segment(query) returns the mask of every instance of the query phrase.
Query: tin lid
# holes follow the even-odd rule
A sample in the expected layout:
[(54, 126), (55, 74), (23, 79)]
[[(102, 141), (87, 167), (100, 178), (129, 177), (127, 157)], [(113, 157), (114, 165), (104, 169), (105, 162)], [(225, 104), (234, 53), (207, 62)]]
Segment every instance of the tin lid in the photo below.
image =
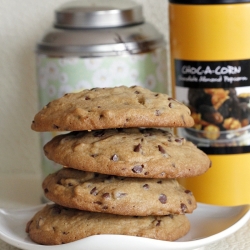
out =
[(163, 35), (157, 31), (153, 25), (149, 23), (144, 23), (142, 24), (124, 27), (95, 29), (60, 29), (54, 28), (48, 31), (37, 45), (36, 50), (39, 53), (43, 53), (52, 56), (68, 56), (91, 57), (95, 57), (119, 55), (123, 53), (135, 54), (148, 52), (160, 48), (165, 47), (166, 44)]
[(169, 0), (170, 3), (183, 4), (188, 4), (186, 5), (191, 4), (233, 4), (246, 3), (250, 3), (250, 0)]
[(63, 5), (55, 11), (55, 21), (54, 25), (58, 28), (68, 28), (72, 29), (87, 28), (105, 28), (126, 26), (141, 23), (145, 20), (144, 19), (142, 11), (142, 7), (136, 3), (130, 0), (104, 0), (79, 0), (69, 2)]

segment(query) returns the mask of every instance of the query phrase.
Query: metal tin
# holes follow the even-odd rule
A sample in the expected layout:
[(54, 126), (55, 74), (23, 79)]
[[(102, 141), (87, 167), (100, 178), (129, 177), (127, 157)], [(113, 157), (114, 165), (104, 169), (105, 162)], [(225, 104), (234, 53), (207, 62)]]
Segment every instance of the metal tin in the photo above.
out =
[(88, 57), (121, 55), (121, 53), (127, 53), (132, 54), (148, 52), (166, 45), (161, 34), (149, 23), (144, 23), (139, 25), (124, 27), (119, 27), (111, 29), (106, 28), (102, 29), (71, 30), (53, 29), (48, 32), (39, 43), (37, 47), (37, 53), (45, 53), (52, 56), (73, 56)]
[(107, 0), (103, 1), (95, 0), (89, 1), (76, 1), (68, 3), (64, 5), (57, 9), (56, 14), (56, 19), (55, 26), (59, 28), (104, 28), (119, 27), (137, 24), (143, 23), (144, 19), (141, 6), (131, 1), (121, 1)]
[[(37, 59), (37, 73), (39, 96), (39, 106), (42, 107), (52, 100), (60, 97), (67, 92), (79, 91), (86, 88), (101, 87), (112, 87), (120, 85), (132, 86), (133, 85), (139, 85), (158, 92), (166, 92), (167, 83), (166, 66), (166, 44), (163, 35), (158, 32), (152, 24), (146, 22), (143, 16), (142, 7), (138, 4), (129, 0), (99, 0), (83, 1), (70, 2), (58, 8), (55, 12), (55, 18), (54, 27), (47, 32), (38, 43), (36, 47)], [(42, 173), (46, 175), (58, 169), (57, 165), (47, 159), (42, 152)], [(51, 133), (41, 133), (41, 147), (55, 135)]]
[(71, 4), (67, 4), (56, 10), (54, 28), (48, 31), (37, 45), (37, 53), (45, 53), (52, 56), (74, 56), (89, 57), (119, 55), (122, 53), (127, 53), (131, 54), (148, 52), (158, 48), (163, 48), (165, 45), (164, 37), (149, 23), (145, 23), (141, 6), (131, 1), (123, 1), (119, 0), (113, 1), (108, 1), (97, 0), (93, 1), (75, 1)]

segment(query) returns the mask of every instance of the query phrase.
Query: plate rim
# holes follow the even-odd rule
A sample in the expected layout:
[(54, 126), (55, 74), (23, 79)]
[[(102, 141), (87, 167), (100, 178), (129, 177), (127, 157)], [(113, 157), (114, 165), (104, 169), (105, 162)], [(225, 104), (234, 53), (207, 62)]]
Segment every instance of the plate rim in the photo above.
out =
[[(35, 249), (40, 250), (54, 250), (58, 249), (65, 250), (69, 247), (73, 250), (78, 249), (77, 245), (81, 245), (81, 242), (85, 241), (85, 242), (93, 240), (95, 241), (99, 238), (103, 238), (105, 240), (109, 240), (109, 238), (114, 238), (120, 239), (125, 238), (126, 240), (130, 239), (130, 241), (145, 242), (144, 244), (151, 244), (156, 243), (161, 246), (159, 249), (166, 249), (166, 248), (170, 250), (179, 249), (185, 250), (202, 247), (203, 246), (214, 243), (232, 234), (240, 229), (250, 218), (250, 204), (241, 205), (237, 206), (223, 206), (213, 205), (197, 202), (197, 209), (208, 209), (209, 207), (213, 207), (213, 209), (220, 208), (227, 208), (229, 209), (238, 207), (242, 208), (242, 211), (245, 210), (244, 215), (237, 221), (229, 227), (213, 235), (200, 239), (188, 241), (173, 241), (173, 242), (133, 236), (121, 235), (109, 235), (105, 234), (101, 235), (95, 235), (73, 242), (62, 245), (48, 246), (40, 245), (36, 243), (17, 240), (18, 239), (13, 240), (9, 235), (7, 235), (1, 231), (1, 224), (0, 227), (0, 239), (9, 244), (15, 247), (21, 248), (25, 250), (31, 250)], [(50, 203), (46, 203), (22, 209), (1, 209), (0, 207), (1, 214), (0, 216), (4, 216), (2, 214), (7, 211), (14, 212), (19, 212), (21, 211), (28, 214), (35, 213), (47, 204), (53, 204), (53, 202), (48, 202)], [(191, 216), (195, 217), (195, 210), (193, 214), (186, 214), (189, 220)]]

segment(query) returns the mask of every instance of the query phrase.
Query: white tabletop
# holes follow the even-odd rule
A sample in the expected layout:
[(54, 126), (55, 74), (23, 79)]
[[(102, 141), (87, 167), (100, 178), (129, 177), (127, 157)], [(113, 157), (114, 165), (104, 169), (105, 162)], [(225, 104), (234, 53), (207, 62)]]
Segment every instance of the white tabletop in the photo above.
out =
[[(0, 176), (0, 208), (20, 208), (38, 205), (41, 203), (42, 193), (41, 182), (41, 177), (34, 175), (26, 176), (28, 175), (22, 176), (18, 175), (18, 177), (8, 175)], [(199, 249), (200, 250), (235, 250), (233, 249), (242, 250), (250, 250), (250, 219), (242, 228), (232, 235), (228, 237), (210, 245)], [(8, 244), (0, 240), (0, 250), (15, 250), (19, 249)]]

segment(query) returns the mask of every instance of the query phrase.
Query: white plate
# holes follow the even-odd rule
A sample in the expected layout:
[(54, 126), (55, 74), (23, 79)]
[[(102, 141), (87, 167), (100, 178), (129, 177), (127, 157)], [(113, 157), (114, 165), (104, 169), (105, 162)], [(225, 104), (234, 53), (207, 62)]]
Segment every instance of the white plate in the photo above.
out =
[(131, 236), (113, 235), (103, 235), (93, 236), (71, 243), (55, 246), (44, 246), (33, 243), (25, 232), (25, 228), (26, 224), (37, 211), (40, 210), (43, 205), (27, 209), (19, 210), (14, 210), (0, 209), (0, 238), (4, 241), (16, 247), (26, 250), (99, 250), (129, 250), (133, 249), (140, 250), (169, 250), (180, 249), (185, 250), (198, 248), (217, 241), (233, 233), (243, 226), (250, 219), (250, 205), (246, 205), (233, 207), (214, 206), (198, 203), (198, 208), (191, 214), (187, 215), (191, 223), (191, 229), (187, 235), (174, 242), (163, 241)]

